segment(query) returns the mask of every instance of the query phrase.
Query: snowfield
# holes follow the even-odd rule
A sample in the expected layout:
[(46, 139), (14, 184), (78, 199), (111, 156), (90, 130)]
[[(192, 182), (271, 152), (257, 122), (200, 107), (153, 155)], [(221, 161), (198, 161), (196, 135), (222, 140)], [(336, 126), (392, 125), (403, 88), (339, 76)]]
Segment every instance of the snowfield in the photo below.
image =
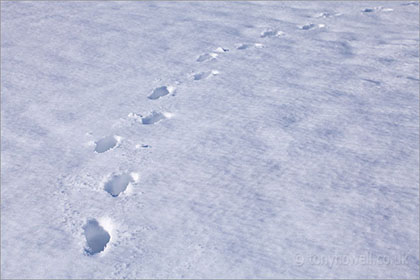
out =
[(1, 1), (1, 278), (284, 278), (419, 278), (419, 1), (372, 2), (344, 1), (310, 2), (262, 2), (194, 1), (188, 2), (24, 1)]

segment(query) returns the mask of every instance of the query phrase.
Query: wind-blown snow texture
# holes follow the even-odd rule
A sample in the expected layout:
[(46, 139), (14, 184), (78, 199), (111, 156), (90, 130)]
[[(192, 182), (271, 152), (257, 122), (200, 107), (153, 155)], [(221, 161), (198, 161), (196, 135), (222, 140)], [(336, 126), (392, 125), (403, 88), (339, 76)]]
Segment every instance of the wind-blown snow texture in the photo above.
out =
[[(1, 2), (1, 266), (2, 278), (295, 278), (418, 278), (419, 272), (419, 2), (97, 2)], [(118, 185), (119, 196), (113, 196), (105, 190), (110, 178), (135, 174), (129, 185)]]

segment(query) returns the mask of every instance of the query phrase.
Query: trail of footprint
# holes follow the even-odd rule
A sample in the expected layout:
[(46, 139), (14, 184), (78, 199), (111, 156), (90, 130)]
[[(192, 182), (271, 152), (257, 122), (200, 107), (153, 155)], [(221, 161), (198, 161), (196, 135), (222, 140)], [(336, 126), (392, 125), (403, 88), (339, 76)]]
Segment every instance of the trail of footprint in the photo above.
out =
[(148, 99), (155, 100), (167, 95), (172, 94), (175, 92), (175, 87), (171, 86), (164, 86), (156, 88), (155, 88), (152, 93), (147, 97), (150, 98)]
[(139, 114), (131, 113), (128, 116), (128, 117), (137, 121), (145, 125), (155, 124), (156, 123), (165, 119), (168, 119), (172, 117), (174, 115), (168, 112), (162, 112), (152, 111), (149, 115), (145, 116), (143, 116)]
[(111, 238), (110, 234), (100, 225), (96, 219), (92, 219), (87, 222), (83, 228), (87, 244), (85, 251), (88, 255), (93, 255), (101, 252), (105, 249)]
[(219, 73), (220, 72), (216, 70), (212, 70), (210, 71), (194, 73), (191, 76), (193, 80), (200, 80), (208, 78), (212, 76), (218, 75)]
[[(87, 245), (84, 251), (89, 255), (93, 255), (104, 251), (111, 239), (110, 233), (95, 219), (90, 219), (83, 227)], [(102, 185), (104, 190), (113, 197), (117, 197), (125, 192), (129, 192), (131, 184), (138, 181), (138, 173), (121, 173), (123, 174), (113, 175)], [(153, 111), (145, 116), (133, 113), (129, 113), (128, 117), (140, 122), (145, 125), (153, 124), (172, 117), (172, 113)], [(102, 153), (115, 148), (121, 143), (121, 137), (113, 135), (102, 138), (96, 142), (95, 152)], [(175, 87), (171, 86), (162, 86), (154, 89), (147, 99), (156, 100), (162, 97), (166, 96), (175, 92)], [(195, 61), (200, 62), (210, 61), (217, 58), (219, 54), (228, 52), (230, 49), (219, 47), (212, 52), (200, 55)], [(192, 80), (202, 80), (220, 73), (216, 70), (194, 73), (192, 75)], [(269, 29), (262, 32), (261, 35), (262, 38), (283, 36), (283, 32)], [(240, 50), (252, 47), (261, 48), (264, 46), (258, 42), (254, 44), (241, 44), (236, 48)], [(136, 149), (140, 148), (139, 143), (136, 147)], [(142, 147), (150, 147), (147, 145), (142, 145)]]
[(95, 142), (95, 150), (93, 150), (97, 153), (103, 153), (107, 151), (115, 148), (118, 147), (121, 142), (122, 138), (122, 137), (114, 135), (110, 136), (108, 136), (101, 139)]
[(124, 174), (114, 175), (104, 184), (104, 190), (110, 194), (111, 196), (116, 197), (120, 195), (121, 193), (125, 192), (130, 185), (130, 184), (134, 183), (138, 181), (139, 175), (136, 173), (122, 173)]

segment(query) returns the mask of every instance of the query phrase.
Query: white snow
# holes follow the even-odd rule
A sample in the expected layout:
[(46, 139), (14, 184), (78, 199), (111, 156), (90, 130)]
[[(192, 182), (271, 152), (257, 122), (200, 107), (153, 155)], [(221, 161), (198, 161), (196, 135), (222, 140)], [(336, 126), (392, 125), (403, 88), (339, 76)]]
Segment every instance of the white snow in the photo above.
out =
[(364, 2), (358, 1), (266, 1), (1, 1), (1, 276), (6, 279), (58, 279), (222, 278), (240, 278), (417, 279), (419, 274), (419, 6), (417, 1)]

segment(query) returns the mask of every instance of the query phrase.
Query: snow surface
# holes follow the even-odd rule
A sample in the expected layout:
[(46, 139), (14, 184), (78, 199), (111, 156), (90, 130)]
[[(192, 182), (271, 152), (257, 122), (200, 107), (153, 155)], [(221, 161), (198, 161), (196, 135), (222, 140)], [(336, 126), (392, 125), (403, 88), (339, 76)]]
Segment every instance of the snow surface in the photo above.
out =
[(395, 278), (419, 278), (419, 2), (357, 2), (353, 1), (303, 2), (102, 2), (98, 1), (52, 2), (23, 2), (1, 1), (1, 278)]

